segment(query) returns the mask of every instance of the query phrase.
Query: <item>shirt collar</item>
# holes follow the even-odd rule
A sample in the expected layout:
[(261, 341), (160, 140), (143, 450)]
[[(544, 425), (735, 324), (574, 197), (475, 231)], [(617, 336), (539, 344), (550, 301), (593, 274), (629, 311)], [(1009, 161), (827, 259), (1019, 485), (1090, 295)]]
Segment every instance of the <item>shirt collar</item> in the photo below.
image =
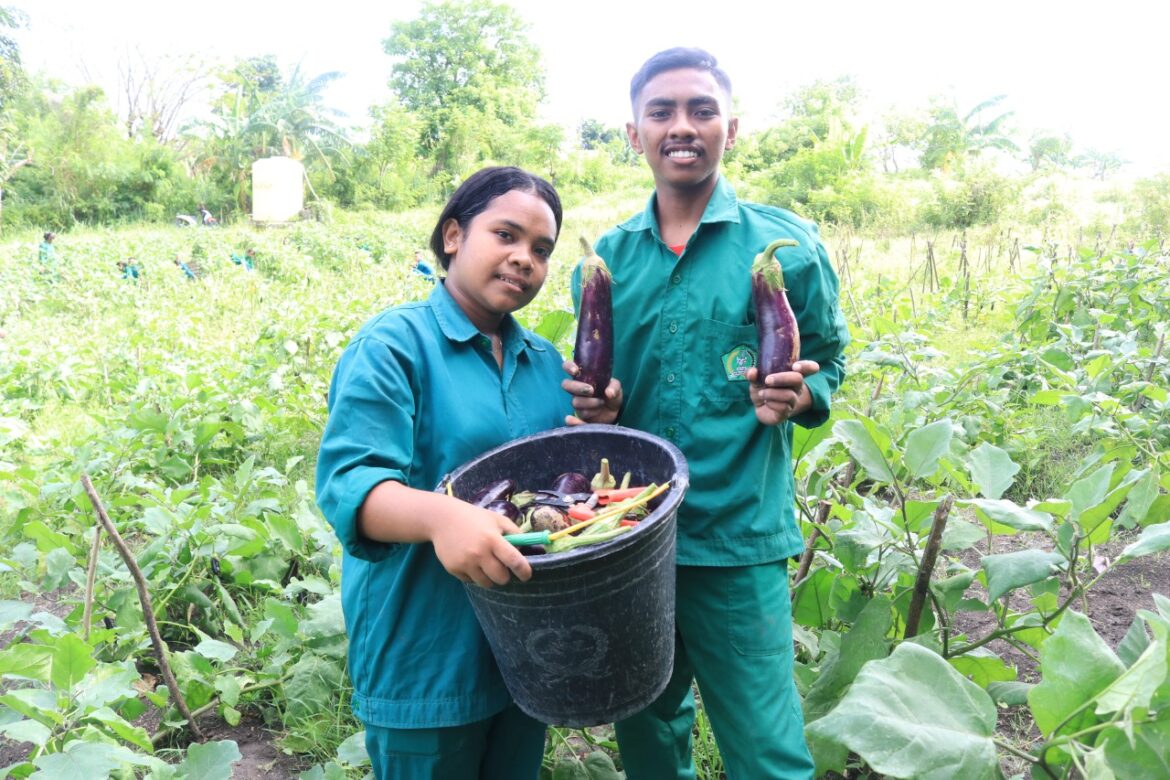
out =
[[(734, 189), (722, 174), (719, 174), (715, 187), (700, 220), (700, 224), (723, 222), (739, 223), (738, 201)], [(656, 214), (657, 191), (650, 195), (645, 210), (628, 220), (622, 227), (631, 231), (649, 230), (655, 238), (661, 239)]]
[[(428, 301), (444, 336), (453, 342), (468, 342), (480, 336), (480, 332), (445, 287), (445, 279), (440, 279), (435, 285)], [(526, 347), (544, 352), (544, 348), (531, 332), (520, 326), (512, 315), (508, 313), (501, 323), (500, 331), (505, 349), (516, 355)]]

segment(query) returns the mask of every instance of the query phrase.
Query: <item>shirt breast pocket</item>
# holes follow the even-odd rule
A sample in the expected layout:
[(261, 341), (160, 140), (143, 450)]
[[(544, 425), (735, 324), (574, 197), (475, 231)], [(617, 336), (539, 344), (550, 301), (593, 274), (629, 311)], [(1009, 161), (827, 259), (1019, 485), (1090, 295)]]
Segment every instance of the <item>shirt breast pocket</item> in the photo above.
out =
[(758, 352), (755, 325), (736, 325), (712, 319), (699, 320), (699, 333), (702, 391), (703, 397), (723, 405), (739, 402), (750, 403), (746, 371), (756, 365)]

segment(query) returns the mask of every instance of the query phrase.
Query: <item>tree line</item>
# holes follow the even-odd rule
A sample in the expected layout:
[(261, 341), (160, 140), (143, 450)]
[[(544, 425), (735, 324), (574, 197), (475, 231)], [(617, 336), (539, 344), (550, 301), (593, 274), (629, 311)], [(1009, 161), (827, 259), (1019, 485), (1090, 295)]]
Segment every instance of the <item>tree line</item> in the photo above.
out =
[[(605, 192), (642, 174), (622, 129), (585, 119), (574, 134), (536, 119), (545, 91), (543, 65), (523, 19), (510, 7), (487, 0), (431, 0), (414, 19), (392, 23), (384, 43), (392, 101), (370, 108), (371, 127), (362, 139), (325, 100), (325, 88), (343, 74), (283, 70), (273, 55), (255, 55), (227, 65), (208, 66), (193, 56), (157, 60), (128, 56), (120, 67), (120, 94), (112, 97), (96, 86), (71, 87), (25, 71), (14, 34), (29, 21), (17, 10), (0, 6), (0, 224), (61, 230), (75, 225), (168, 220), (203, 203), (226, 219), (245, 218), (250, 208), (250, 165), (258, 158), (284, 154), (305, 163), (310, 200), (343, 207), (400, 210), (434, 202), (447, 195), (467, 172), (487, 163), (516, 164), (544, 174), (566, 192)], [(772, 126), (743, 134), (727, 160), (727, 173), (756, 197), (827, 223), (962, 226), (993, 221), (1018, 199), (1025, 176), (1059, 169), (1104, 180), (1126, 163), (1112, 151), (1078, 149), (1068, 134), (1039, 132), (1023, 137), (1001, 95), (964, 110), (942, 95), (915, 111), (888, 114), (869, 126), (859, 119), (861, 90), (852, 77), (806, 85), (783, 101), (784, 119)], [(1170, 209), (1164, 178), (1152, 190), (1163, 220)], [(1004, 160), (1014, 161), (1020, 174), (1002, 174)], [(200, 100), (209, 107), (194, 118), (185, 118)], [(927, 195), (907, 198), (907, 189)]]

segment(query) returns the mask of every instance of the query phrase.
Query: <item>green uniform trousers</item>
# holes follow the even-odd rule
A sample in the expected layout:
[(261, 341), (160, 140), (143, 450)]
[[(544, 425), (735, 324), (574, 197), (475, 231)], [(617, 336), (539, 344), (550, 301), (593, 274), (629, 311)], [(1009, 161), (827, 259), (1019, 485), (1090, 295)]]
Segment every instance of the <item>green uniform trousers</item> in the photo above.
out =
[(742, 567), (678, 567), (676, 652), (672, 677), (662, 695), (644, 711), (614, 725), (627, 780), (692, 780), (696, 777), (691, 740), (695, 711), (692, 680), (696, 680), (729, 780), (809, 780), (815, 772), (804, 738), (801, 704), (793, 677), (793, 641), (786, 561)]
[(400, 729), (366, 726), (366, 744), (376, 780), (533, 780), (538, 777), (542, 762), (546, 727), (522, 712), (514, 703), (492, 718), (461, 726), (436, 728)]

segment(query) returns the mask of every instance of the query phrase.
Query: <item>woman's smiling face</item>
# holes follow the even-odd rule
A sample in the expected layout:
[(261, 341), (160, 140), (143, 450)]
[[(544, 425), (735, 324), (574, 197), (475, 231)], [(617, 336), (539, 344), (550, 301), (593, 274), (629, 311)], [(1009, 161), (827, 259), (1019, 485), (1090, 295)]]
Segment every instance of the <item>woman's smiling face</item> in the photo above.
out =
[(492, 200), (484, 210), (472, 218), (465, 231), (453, 218), (443, 225), (444, 251), (451, 256), (445, 286), (480, 332), (494, 333), (503, 317), (531, 302), (539, 291), (548, 273), (548, 265), (557, 237), (556, 221), (552, 209), (537, 194), (512, 189)]

